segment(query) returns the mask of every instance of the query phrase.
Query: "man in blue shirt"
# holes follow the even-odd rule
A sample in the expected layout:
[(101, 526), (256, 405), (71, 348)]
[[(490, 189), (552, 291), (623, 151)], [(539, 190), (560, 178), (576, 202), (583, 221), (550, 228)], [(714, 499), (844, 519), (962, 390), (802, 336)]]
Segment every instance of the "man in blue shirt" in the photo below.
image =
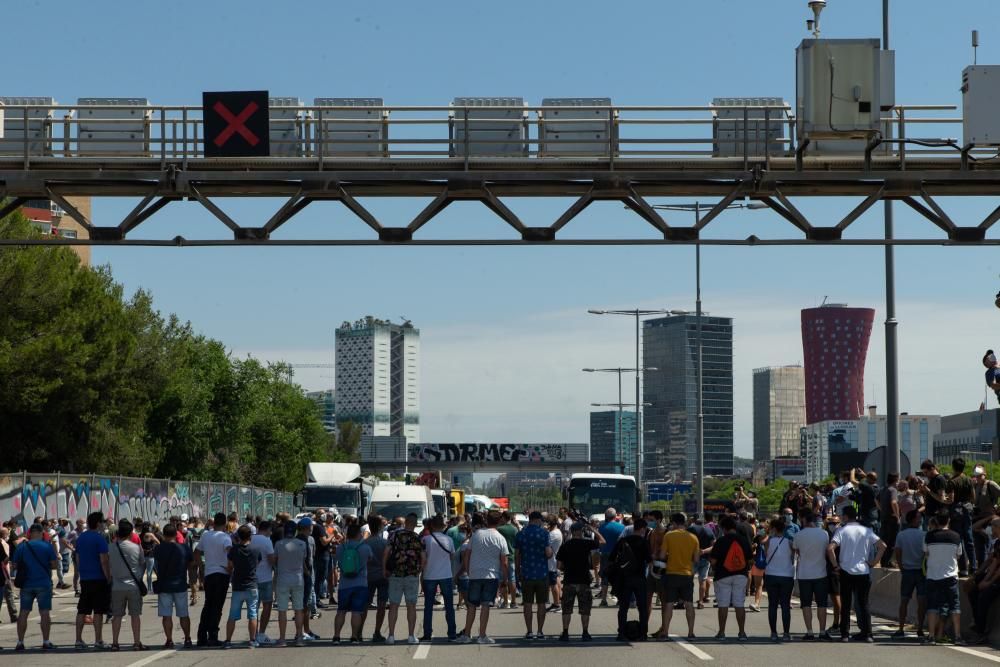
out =
[(998, 368), (998, 362), (993, 350), (987, 350), (986, 354), (983, 359), (983, 363), (986, 368), (985, 377), (986, 384), (994, 391), (1000, 403), (1000, 368)]
[(51, 623), (50, 613), (52, 608), (52, 572), (59, 564), (59, 557), (49, 542), (45, 540), (42, 525), (35, 523), (29, 528), (29, 540), (19, 545), (14, 554), (11, 562), (14, 568), (13, 577), (16, 581), (18, 572), (23, 570), (26, 576), (20, 590), (20, 610), (17, 622), (17, 643), (14, 651), (23, 651), (28, 618), (37, 599), (43, 640), (42, 648), (48, 650), (56, 648), (49, 639)]
[(341, 572), (338, 591), (339, 606), (335, 619), (333, 645), (340, 643), (340, 636), (347, 612), (351, 612), (351, 644), (361, 643), (361, 631), (363, 616), (369, 606), (368, 563), (373, 556), (371, 547), (361, 541), (361, 523), (353, 523), (348, 526), (346, 535), (347, 541), (336, 548), (336, 563)]
[(601, 579), (601, 587), (599, 596), (601, 600), (600, 607), (609, 607), (607, 597), (609, 582), (607, 571), (610, 555), (624, 531), (625, 526), (617, 520), (617, 511), (613, 508), (608, 508), (605, 513), (605, 520), (599, 528), (599, 532), (604, 539), (600, 549), (601, 565), (600, 571)]
[(110, 614), (111, 580), (108, 543), (105, 537), (105, 524), (102, 512), (94, 512), (87, 516), (87, 530), (78, 535), (76, 543), (77, 567), (80, 579), (81, 591), (77, 606), (76, 629), (76, 649), (86, 648), (82, 635), (86, 616), (93, 615), (93, 625), (95, 636), (95, 648), (104, 649), (102, 637), (104, 615)]
[[(552, 555), (549, 532), (542, 526), (543, 517), (540, 511), (532, 511), (529, 515), (529, 525), (517, 534), (515, 541), (515, 570), (522, 589), (524, 618), (527, 632), (525, 636), (525, 640), (544, 639), (543, 628), (548, 600), (548, 560)], [(532, 604), (535, 604), (538, 630), (537, 636), (532, 633)]]

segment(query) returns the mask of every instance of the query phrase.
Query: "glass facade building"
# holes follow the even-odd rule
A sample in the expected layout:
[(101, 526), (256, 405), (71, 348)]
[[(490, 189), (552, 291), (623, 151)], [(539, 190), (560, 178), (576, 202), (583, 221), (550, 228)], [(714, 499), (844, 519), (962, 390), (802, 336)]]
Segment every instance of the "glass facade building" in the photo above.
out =
[(753, 451), (754, 461), (769, 461), (779, 457), (799, 457), (801, 453), (800, 429), (806, 424), (804, 373), (803, 366), (784, 366), (753, 370)]
[[(643, 367), (658, 369), (643, 372), (644, 392), (643, 429), (655, 431), (644, 433), (643, 480), (689, 480), (696, 471), (697, 441), (697, 318), (693, 313), (643, 321)], [(731, 318), (702, 316), (703, 411), (704, 417), (704, 462), (706, 475), (731, 475), (733, 470), (733, 322)]]
[(632, 411), (613, 411), (590, 412), (590, 445), (591, 471), (632, 475), (636, 475), (636, 413)]

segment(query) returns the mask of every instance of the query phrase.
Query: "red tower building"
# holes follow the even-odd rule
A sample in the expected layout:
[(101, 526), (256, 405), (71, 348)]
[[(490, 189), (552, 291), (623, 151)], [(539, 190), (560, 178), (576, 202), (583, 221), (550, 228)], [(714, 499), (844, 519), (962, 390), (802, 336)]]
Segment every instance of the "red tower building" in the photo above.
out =
[(820, 307), (801, 310), (801, 327), (803, 344), (807, 424), (830, 420), (853, 420), (862, 415), (864, 408), (864, 368), (875, 312), (869, 308), (850, 308), (843, 304), (826, 304)]

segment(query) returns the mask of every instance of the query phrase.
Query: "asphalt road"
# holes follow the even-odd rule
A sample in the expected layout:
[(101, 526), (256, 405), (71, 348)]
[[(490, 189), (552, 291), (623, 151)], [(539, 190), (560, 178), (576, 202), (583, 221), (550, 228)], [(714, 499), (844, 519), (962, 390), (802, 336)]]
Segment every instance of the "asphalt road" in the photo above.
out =
[[(591, 623), (594, 643), (579, 643), (579, 619), (575, 616), (571, 627), (574, 641), (566, 645), (555, 641), (562, 624), (560, 614), (547, 615), (545, 641), (526, 642), (523, 638), (525, 631), (521, 610), (493, 610), (490, 621), (490, 634), (497, 642), (491, 646), (450, 644), (445, 639), (444, 611), (435, 611), (435, 624), (440, 637), (413, 647), (402, 642), (392, 646), (373, 644), (330, 646), (334, 616), (329, 610), (311, 626), (324, 640), (301, 647), (248, 649), (245, 620), (237, 625), (233, 649), (162, 650), (163, 637), (153, 595), (147, 598), (143, 616), (142, 641), (152, 648), (144, 652), (130, 651), (131, 633), (125, 618), (121, 635), (122, 652), (74, 651), (75, 597), (61, 592), (54, 605), (52, 639), (58, 648), (42, 652), (37, 614), (31, 616), (24, 653), (13, 653), (16, 634), (13, 624), (0, 624), (0, 664), (73, 665), (182, 667), (207, 662), (218, 665), (325, 663), (335, 665), (414, 665), (416, 660), (441, 665), (474, 665), (478, 667), (563, 664), (605, 667), (626, 663), (645, 664), (666, 660), (672, 663), (736, 665), (866, 665), (918, 666), (956, 664), (971, 665), (1000, 663), (1000, 651), (982, 647), (920, 646), (914, 636), (901, 642), (888, 637), (893, 629), (884, 621), (875, 621), (876, 644), (808, 643), (800, 641), (804, 627), (799, 609), (793, 609), (792, 626), (793, 642), (776, 645), (769, 641), (766, 610), (748, 614), (749, 643), (737, 643), (735, 620), (730, 614), (727, 642), (713, 639), (717, 630), (716, 609), (697, 611), (696, 640), (626, 644), (615, 642), (616, 610), (595, 608)], [(682, 613), (674, 617), (671, 631), (687, 635)], [(405, 637), (405, 614), (401, 612), (396, 635)], [(192, 632), (196, 630), (201, 601), (192, 610)], [(94, 641), (91, 627), (84, 628), (84, 640)], [(370, 614), (365, 636), (370, 637), (374, 617)], [(659, 627), (659, 610), (654, 608), (653, 628)], [(421, 631), (422, 609), (418, 607), (417, 635)], [(105, 625), (105, 640), (110, 642), (110, 625)], [(175, 641), (182, 637), (175, 621)], [(275, 621), (269, 635), (278, 636)], [(459, 612), (459, 628), (464, 620), (464, 611)]]

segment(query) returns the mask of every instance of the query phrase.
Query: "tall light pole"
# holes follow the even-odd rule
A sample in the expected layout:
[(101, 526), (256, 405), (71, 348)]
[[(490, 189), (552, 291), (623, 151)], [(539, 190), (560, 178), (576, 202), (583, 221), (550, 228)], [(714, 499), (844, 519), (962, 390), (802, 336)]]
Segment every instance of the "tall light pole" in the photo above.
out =
[[(638, 373), (648, 371), (654, 371), (659, 370), (655, 367), (635, 368), (620, 368), (587, 368), (581, 369), (585, 372), (592, 373), (616, 373), (618, 377), (618, 415), (616, 428), (617, 434), (616, 445), (622, 446), (623, 427), (622, 398), (622, 374), (632, 372)], [(636, 469), (638, 470), (640, 461), (639, 456), (638, 439), (636, 445)], [(637, 409), (636, 414), (637, 421), (639, 412)]]
[[(640, 358), (640, 321), (643, 316), (671, 314), (671, 310), (661, 309), (641, 309), (637, 308), (625, 310), (617, 309), (610, 310), (590, 309), (588, 313), (598, 315), (625, 315), (635, 317), (635, 346), (636, 369), (643, 367)], [(642, 466), (643, 460), (642, 417), (641, 402), (640, 375), (637, 371), (635, 384), (636, 424), (637, 468), (636, 482), (637, 486), (641, 491), (643, 472)]]

